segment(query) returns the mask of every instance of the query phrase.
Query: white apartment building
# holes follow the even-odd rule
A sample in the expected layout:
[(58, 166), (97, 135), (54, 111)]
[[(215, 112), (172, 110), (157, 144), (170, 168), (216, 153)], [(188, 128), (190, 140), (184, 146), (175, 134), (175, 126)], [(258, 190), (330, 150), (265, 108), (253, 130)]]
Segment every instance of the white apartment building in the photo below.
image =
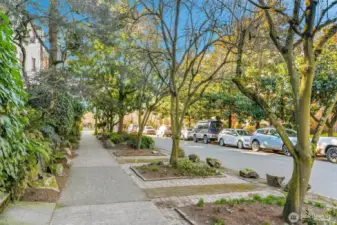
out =
[[(25, 65), (23, 65), (26, 73), (30, 80), (31, 79), (32, 79), (36, 73), (40, 72), (47, 69), (48, 67), (48, 56), (46, 51), (42, 45), (40, 43), (33, 29), (32, 30), (31, 26), (28, 27), (29, 33), (27, 40), (26, 39), (24, 43), (24, 47), (26, 51), (26, 56)], [(21, 64), (23, 64), (23, 54), (20, 48), (20, 47), (17, 46), (17, 56), (20, 60)], [(44, 34), (41, 28), (37, 28), (37, 30), (39, 37), (44, 38)]]

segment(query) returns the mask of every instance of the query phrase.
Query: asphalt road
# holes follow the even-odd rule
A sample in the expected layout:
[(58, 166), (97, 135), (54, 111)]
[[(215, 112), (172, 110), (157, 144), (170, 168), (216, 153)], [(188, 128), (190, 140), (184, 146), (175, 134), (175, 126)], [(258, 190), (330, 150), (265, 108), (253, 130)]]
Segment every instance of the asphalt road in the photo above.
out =
[[(192, 141), (181, 141), (180, 145), (185, 151), (186, 155), (194, 153), (198, 155), (203, 161), (207, 157), (217, 158), (222, 162), (225, 167), (235, 170), (238, 170), (246, 168), (251, 168), (258, 172), (261, 177), (265, 177), (266, 172), (267, 173), (274, 175), (286, 177), (285, 183), (290, 179), (293, 167), (293, 161), (291, 157), (287, 157), (283, 155), (263, 151), (255, 153), (250, 150), (242, 150), (230, 147), (224, 147), (214, 144), (195, 143)], [(337, 199), (337, 164), (333, 164), (324, 160), (316, 160), (313, 169), (310, 182), (312, 187), (311, 191), (324, 196)], [(156, 147), (164, 150), (168, 153), (171, 153), (172, 140), (168, 138), (165, 139), (161, 138), (155, 138)]]

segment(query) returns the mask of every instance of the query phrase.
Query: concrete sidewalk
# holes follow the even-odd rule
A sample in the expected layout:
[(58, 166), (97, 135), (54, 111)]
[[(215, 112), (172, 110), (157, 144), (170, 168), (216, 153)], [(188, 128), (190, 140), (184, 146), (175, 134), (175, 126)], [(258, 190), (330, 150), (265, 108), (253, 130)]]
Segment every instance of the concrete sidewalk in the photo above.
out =
[(108, 153), (89, 131), (84, 131), (82, 136), (80, 148), (78, 152), (79, 156), (75, 159), (70, 174), (67, 186), (62, 193), (53, 214), (50, 224), (55, 225), (137, 225), (143, 225), (171, 224), (164, 216), (158, 208), (149, 200), (145, 194), (118, 165)]

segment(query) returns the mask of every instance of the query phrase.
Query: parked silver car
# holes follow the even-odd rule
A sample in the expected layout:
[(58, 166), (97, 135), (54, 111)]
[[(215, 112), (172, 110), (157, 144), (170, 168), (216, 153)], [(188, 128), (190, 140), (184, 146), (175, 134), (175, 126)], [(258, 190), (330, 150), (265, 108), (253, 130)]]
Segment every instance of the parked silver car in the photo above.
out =
[(200, 120), (202, 121), (198, 121), (194, 129), (193, 130), (193, 138), (194, 142), (197, 142), (199, 140), (203, 140), (203, 143), (207, 144), (208, 143), (211, 141), (215, 141), (218, 139), (218, 135), (220, 131), (221, 131), (223, 127), (223, 123), (221, 121), (215, 120)]
[[(284, 155), (290, 156), (291, 154), (283, 143), (282, 139), (280, 137), (275, 128), (263, 128), (255, 131), (251, 139), (251, 145), (253, 151), (258, 151), (261, 149), (270, 149), (278, 151), (283, 151)], [(337, 138), (331, 137), (320, 137), (317, 145), (316, 152), (317, 155), (321, 155), (326, 157), (329, 161), (333, 163), (337, 163)], [(296, 145), (297, 139), (297, 134), (295, 130), (286, 129), (286, 130), (293, 145)]]
[[(252, 150), (256, 152), (262, 149), (270, 149), (276, 151), (283, 151), (284, 155), (290, 156), (290, 152), (287, 149), (282, 140), (280, 136), (277, 132), (275, 128), (263, 128), (256, 130), (251, 138), (251, 144)], [(292, 143), (295, 145), (297, 141), (297, 132), (289, 129), (286, 129), (286, 133), (287, 132)]]
[(191, 128), (185, 128), (181, 130), (181, 139), (186, 140), (187, 140), (193, 139), (193, 129)]
[(218, 141), (220, 146), (229, 145), (233, 146), (237, 146), (239, 149), (246, 148), (250, 148), (251, 144), (250, 145), (250, 140), (251, 136), (249, 132), (243, 129), (224, 129), (219, 133), (218, 137)]

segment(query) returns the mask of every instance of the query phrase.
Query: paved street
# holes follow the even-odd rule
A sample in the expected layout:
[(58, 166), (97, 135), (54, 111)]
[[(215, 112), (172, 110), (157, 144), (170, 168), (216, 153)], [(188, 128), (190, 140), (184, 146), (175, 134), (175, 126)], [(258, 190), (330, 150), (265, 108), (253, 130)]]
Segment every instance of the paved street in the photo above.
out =
[[(249, 150), (242, 150), (230, 147), (222, 147), (218, 145), (209, 144), (207, 145), (200, 143), (195, 143), (192, 141), (181, 141), (180, 146), (185, 150), (186, 154), (196, 153), (203, 161), (207, 157), (219, 158), (225, 167), (236, 170), (246, 168), (250, 168), (255, 170), (259, 173), (261, 177), (265, 177), (266, 172), (267, 173), (280, 176), (285, 176), (287, 181), (290, 179), (293, 166), (292, 163), (292, 158), (281, 155), (268, 152), (258, 152), (256, 153)], [(310, 182), (313, 192), (329, 197), (337, 199), (337, 165), (324, 161), (316, 160), (313, 170)], [(171, 139), (154, 138), (156, 143), (156, 147), (166, 150), (168, 154), (171, 149)]]

